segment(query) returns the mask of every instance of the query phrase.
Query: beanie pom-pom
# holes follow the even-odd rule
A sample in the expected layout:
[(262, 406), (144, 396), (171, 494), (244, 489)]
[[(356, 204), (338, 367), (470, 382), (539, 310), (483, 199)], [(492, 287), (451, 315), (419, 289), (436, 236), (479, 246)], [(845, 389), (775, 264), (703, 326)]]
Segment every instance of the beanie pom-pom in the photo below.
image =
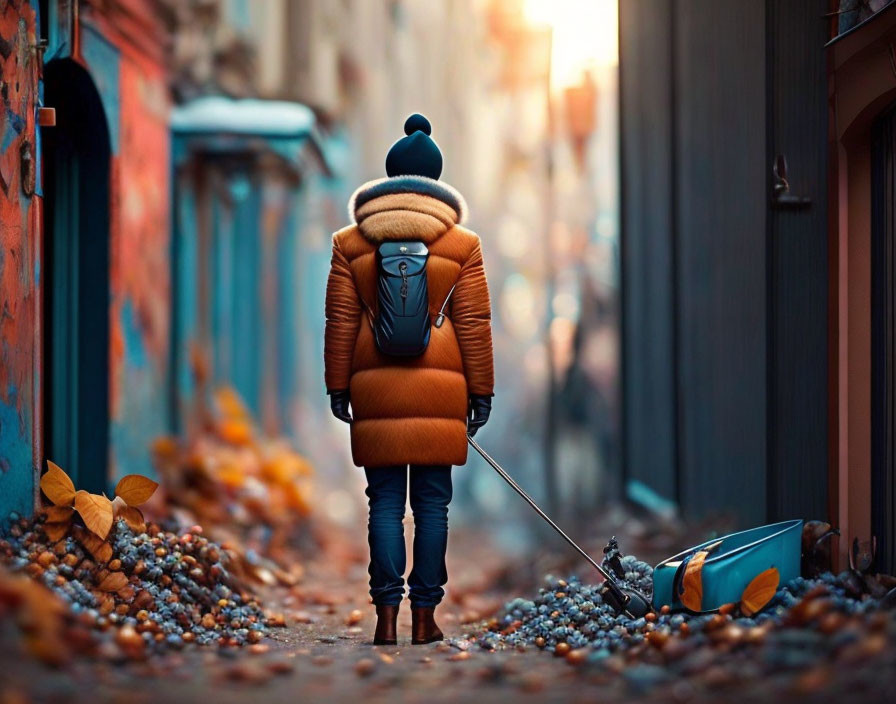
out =
[(404, 125), (405, 134), (409, 136), (418, 131), (420, 131), (427, 135), (431, 135), (431, 126), (429, 121), (422, 115), (418, 113), (415, 113), (409, 116)]

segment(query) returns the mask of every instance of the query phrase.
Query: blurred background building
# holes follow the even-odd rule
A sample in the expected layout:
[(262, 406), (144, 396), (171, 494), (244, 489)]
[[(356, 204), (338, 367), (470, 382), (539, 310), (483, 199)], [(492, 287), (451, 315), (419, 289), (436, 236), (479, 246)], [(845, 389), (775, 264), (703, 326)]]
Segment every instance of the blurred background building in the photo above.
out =
[[(599, 2), (576, 24), (577, 4), (528, 1), (365, 2), (198, 0), (186, 2), (84, 1), (7, 5), (10, 32), (33, 71), (26, 82), (19, 64), (10, 64), (29, 100), (20, 109), (41, 126), (6, 125), (9, 134), (24, 134), (33, 154), (33, 189), (17, 207), (30, 213), (11, 246), (21, 251), (6, 286), (32, 318), (20, 319), (22, 343), (6, 354), (17, 383), (6, 384), (3, 452), (11, 466), (26, 468), (4, 475), (8, 508), (29, 509), (43, 457), (57, 458), (83, 486), (97, 489), (122, 472), (151, 472), (152, 439), (171, 430), (187, 433), (215, 385), (232, 384), (268, 431), (292, 434), (333, 489), (328, 507), (339, 516), (358, 500), (344, 480), (359, 477), (349, 461), (346, 429), (328, 416), (322, 383), (323, 299), (332, 232), (347, 222), (347, 197), (364, 180), (382, 176), (384, 157), (410, 111), (427, 113), (446, 159), (444, 178), (465, 193), (472, 208), (471, 226), (483, 235), (495, 309), (500, 394), (483, 440), (553, 505), (585, 511), (607, 491), (609, 471), (617, 462), (617, 288), (615, 3)], [(506, 508), (487, 473), (459, 473), (459, 505), (495, 513)], [(17, 147), (5, 149), (4, 158), (20, 161)]]
[[(500, 389), (493, 418), (483, 437), (530, 483), (536, 482), (551, 503), (585, 511), (607, 491), (610, 466), (618, 462), (616, 423), (616, 279), (617, 257), (615, 5), (608, 2), (595, 3), (580, 26), (575, 21), (577, 3), (467, 2), (226, 2), (171, 5), (176, 17), (174, 95), (187, 101), (210, 91), (298, 102), (313, 109), (332, 172), (303, 195), (298, 272), (302, 285), (297, 307), (296, 395), (291, 396), (292, 425), (305, 449), (331, 477), (351, 473), (343, 430), (322, 413), (320, 333), (331, 232), (346, 222), (345, 204), (352, 190), (366, 179), (382, 177), (384, 156), (409, 112), (424, 111), (447, 160), (443, 178), (460, 189), (471, 203), (471, 227), (482, 233), (495, 306)], [(478, 509), (503, 510), (488, 474), (461, 474), (459, 491)], [(251, 61), (221, 59), (224, 52), (251, 53)], [(550, 23), (560, 11), (562, 33)]]

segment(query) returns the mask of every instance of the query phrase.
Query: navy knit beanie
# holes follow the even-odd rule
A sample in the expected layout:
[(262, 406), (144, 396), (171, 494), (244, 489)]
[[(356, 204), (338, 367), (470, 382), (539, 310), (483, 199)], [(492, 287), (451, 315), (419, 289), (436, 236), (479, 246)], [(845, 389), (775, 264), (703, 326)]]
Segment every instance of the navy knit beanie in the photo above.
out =
[(385, 164), (387, 176), (413, 175), (424, 176), (437, 180), (441, 173), (443, 162), (441, 153), (437, 145), (431, 138), (431, 124), (422, 114), (414, 113), (405, 121), (404, 130), (407, 136), (398, 140), (391, 148), (387, 155)]

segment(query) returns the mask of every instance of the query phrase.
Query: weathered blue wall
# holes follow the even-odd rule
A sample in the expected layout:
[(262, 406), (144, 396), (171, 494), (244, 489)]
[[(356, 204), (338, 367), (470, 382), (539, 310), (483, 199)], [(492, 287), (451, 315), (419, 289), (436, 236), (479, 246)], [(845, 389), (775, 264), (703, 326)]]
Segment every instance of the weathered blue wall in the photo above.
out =
[(12, 511), (30, 513), (34, 505), (35, 478), (38, 470), (36, 457), (39, 453), (39, 404), (40, 392), (38, 323), (40, 306), (40, 244), (37, 227), (41, 199), (31, 195), (36, 185), (37, 162), (35, 125), (38, 73), (33, 47), (36, 42), (37, 10), (28, 3), (3, 3), (0, 13), (0, 36), (5, 48), (0, 63), (4, 88), (2, 111), (0, 115), (0, 519)]

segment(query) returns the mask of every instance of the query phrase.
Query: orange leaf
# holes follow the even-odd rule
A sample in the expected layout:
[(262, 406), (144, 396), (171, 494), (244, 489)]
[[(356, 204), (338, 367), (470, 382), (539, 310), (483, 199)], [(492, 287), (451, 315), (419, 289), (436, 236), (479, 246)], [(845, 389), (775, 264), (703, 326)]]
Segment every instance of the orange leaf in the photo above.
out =
[(115, 494), (120, 497), (130, 506), (137, 506), (142, 504), (149, 500), (158, 487), (158, 483), (144, 476), (135, 474), (124, 476), (117, 484), (115, 490)]
[(152, 450), (155, 456), (160, 459), (171, 460), (175, 459), (178, 451), (178, 447), (177, 440), (170, 436), (160, 436), (152, 443)]
[(113, 523), (114, 513), (112, 502), (104, 496), (93, 494), (80, 490), (75, 495), (75, 507), (81, 516), (87, 528), (103, 540), (107, 537)]
[(116, 496), (112, 502), (115, 518), (123, 520), (130, 529), (136, 533), (145, 532), (146, 528), (145, 520), (142, 513), (138, 508), (130, 506), (119, 496)]
[(683, 578), (683, 592), (680, 598), (681, 603), (690, 611), (699, 612), (702, 610), (702, 571), (703, 563), (710, 552), (703, 550), (697, 552), (691, 560), (687, 564)]
[(47, 523), (54, 523), (67, 522), (71, 520), (73, 515), (73, 508), (69, 506), (50, 506), (42, 508), (42, 512), (47, 516)]
[(765, 607), (774, 596), (779, 585), (780, 577), (778, 569), (773, 567), (758, 574), (746, 587), (741, 598), (741, 609), (746, 616), (751, 616)]
[(216, 391), (214, 397), (216, 403), (223, 417), (234, 419), (249, 419), (249, 414), (245, 406), (236, 391), (228, 387), (223, 387)]
[(217, 474), (217, 478), (227, 489), (235, 490), (243, 487), (246, 481), (245, 475), (238, 465), (232, 462), (223, 463), (218, 469)]
[(135, 507), (127, 506), (121, 513), (119, 517), (123, 520), (132, 531), (136, 533), (142, 533), (146, 531), (146, 525), (144, 517), (141, 511)]
[(73, 534), (83, 547), (88, 550), (99, 563), (105, 563), (112, 559), (113, 553), (113, 549), (111, 545), (93, 533), (76, 524), (73, 528)]
[(52, 503), (58, 506), (66, 506), (71, 505), (75, 497), (75, 488), (73, 482), (65, 472), (56, 464), (49, 460), (47, 461), (48, 467), (47, 471), (41, 478), (40, 483), (40, 487), (43, 492)]
[(240, 419), (222, 419), (217, 426), (217, 433), (222, 440), (233, 445), (246, 445), (252, 440), (252, 427), (247, 421)]
[(50, 540), (54, 542), (59, 541), (67, 535), (71, 526), (71, 518), (67, 522), (48, 522), (43, 525), (43, 531)]
[(111, 572), (104, 578), (98, 586), (98, 589), (105, 592), (114, 592), (124, 588), (128, 583), (128, 577), (122, 572)]
[(50, 540), (55, 542), (66, 536), (70, 529), (74, 513), (74, 508), (67, 506), (49, 506), (43, 508), (42, 511), (47, 517), (47, 521), (43, 524), (43, 531)]

